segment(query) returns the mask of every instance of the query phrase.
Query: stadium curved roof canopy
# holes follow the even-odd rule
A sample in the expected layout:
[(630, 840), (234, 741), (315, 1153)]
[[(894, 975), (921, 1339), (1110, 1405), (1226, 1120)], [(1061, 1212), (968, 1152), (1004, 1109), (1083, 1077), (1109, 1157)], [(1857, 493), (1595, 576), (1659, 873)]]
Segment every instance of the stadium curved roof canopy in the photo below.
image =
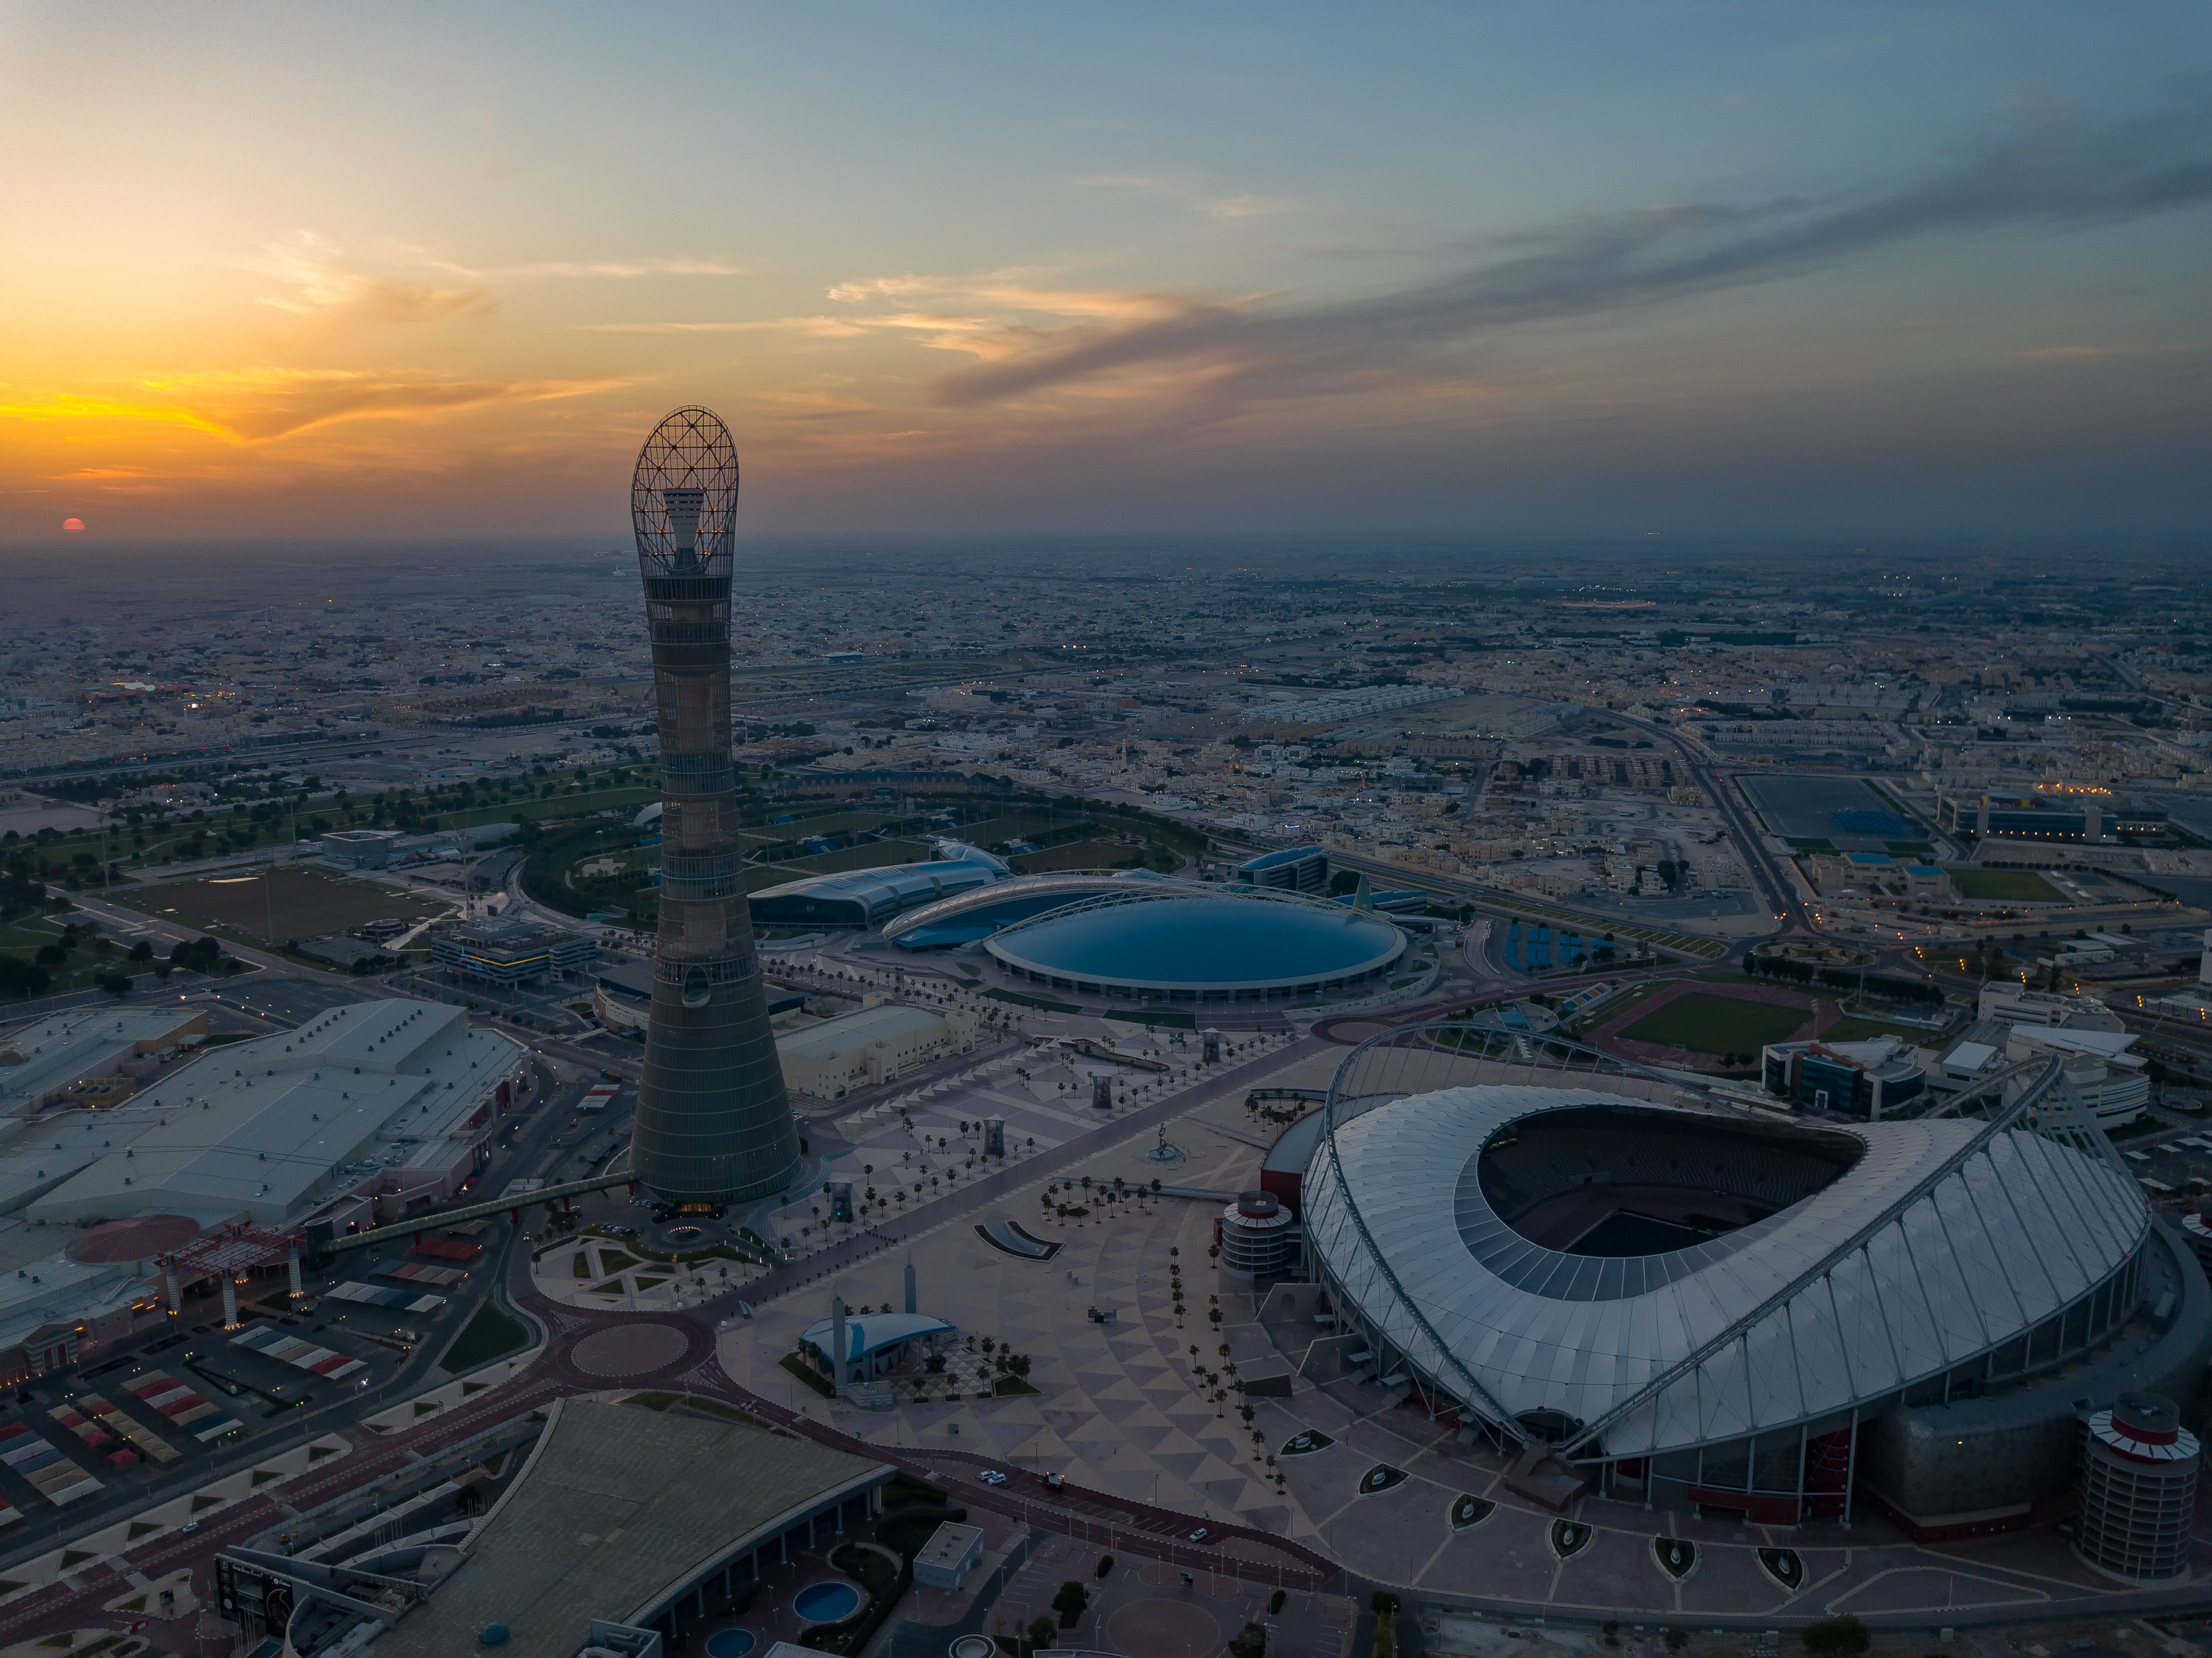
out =
[(1506, 1084), (1451, 1088), (1339, 1113), (1304, 1184), (1304, 1224), (1321, 1272), (1385, 1360), (1518, 1438), (1540, 1424), (1582, 1458), (1640, 1457), (1814, 1424), (1886, 1403), (1970, 1361), (1999, 1376), (2040, 1370), (2112, 1333), (2130, 1297), (2104, 1292), (2137, 1265), (2149, 1218), (2143, 1193), (2094, 1133), (2069, 1139), (2014, 1112), (1996, 1120), (1906, 1120), (1821, 1128), (1741, 1120), (1580, 1090)]
[(1008, 878), (1009, 867), (997, 857), (957, 842), (939, 843), (939, 856), (930, 861), (847, 872), (816, 875), (763, 889), (750, 895), (750, 912), (756, 926), (867, 926), (879, 925), (906, 910)]
[(884, 938), (910, 950), (977, 943), (1003, 927), (1092, 896), (1125, 891), (1131, 879), (1166, 880), (1148, 869), (1113, 873), (1063, 872), (1017, 877), (986, 888), (962, 893), (903, 914), (884, 927)]
[(1370, 914), (1288, 896), (1228, 892), (1189, 884), (1129, 884), (1133, 890), (1084, 900), (1002, 929), (986, 940), (985, 949), (1007, 969), (1036, 982), (1080, 991), (1143, 993), (1186, 999), (1289, 994), (1340, 988), (1386, 972), (1407, 950), (1407, 938), (1395, 925)]

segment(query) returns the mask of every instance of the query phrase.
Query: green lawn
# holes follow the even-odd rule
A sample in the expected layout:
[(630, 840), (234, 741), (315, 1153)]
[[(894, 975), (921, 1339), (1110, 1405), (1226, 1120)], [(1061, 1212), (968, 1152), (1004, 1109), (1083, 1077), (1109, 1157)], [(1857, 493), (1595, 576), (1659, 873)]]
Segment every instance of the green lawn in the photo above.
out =
[(1620, 1033), (1636, 1041), (1719, 1055), (1757, 1051), (1763, 1045), (1788, 1039), (1808, 1021), (1809, 1015), (1802, 1010), (1703, 992), (1692, 992), (1667, 1003)]
[(1978, 901), (2023, 901), (2057, 903), (2066, 903), (2065, 896), (2040, 875), (2033, 872), (1970, 869), (1954, 869), (1950, 872), (1954, 888), (1961, 897)]
[[(151, 970), (151, 963), (132, 962), (120, 946), (101, 950), (88, 940), (70, 953), (66, 962), (45, 967), (51, 983), (42, 995), (54, 995), (90, 987), (100, 976), (117, 971), (143, 977)], [(0, 926), (0, 952), (16, 957), (30, 965), (40, 947), (61, 942), (64, 924), (75, 918), (66, 914), (58, 916), (25, 914)]]
[(529, 1331), (521, 1322), (488, 1303), (478, 1309), (457, 1340), (440, 1362), (441, 1368), (453, 1375), (465, 1372), (521, 1349), (528, 1341)]

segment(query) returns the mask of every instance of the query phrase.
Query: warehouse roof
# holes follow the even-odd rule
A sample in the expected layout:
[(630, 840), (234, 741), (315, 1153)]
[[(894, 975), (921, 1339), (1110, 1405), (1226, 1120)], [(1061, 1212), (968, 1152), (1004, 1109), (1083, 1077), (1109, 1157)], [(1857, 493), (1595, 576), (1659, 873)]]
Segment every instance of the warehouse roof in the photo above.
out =
[[(493, 1031), (471, 1029), (465, 1011), (433, 1002), (393, 999), (347, 1005), (320, 1014), (309, 1025), (215, 1050), (167, 1074), (122, 1112), (67, 1114), (77, 1121), (41, 1121), (0, 1155), (0, 1192), (52, 1187), (27, 1205), (30, 1219), (68, 1223), (163, 1211), (210, 1221), (243, 1214), (264, 1224), (290, 1221), (366, 1158), (387, 1165), (403, 1163), (423, 1143), (464, 1133), (523, 1056), (520, 1043)], [(58, 1184), (34, 1175), (60, 1157), (76, 1159), (78, 1171)]]
[(54, 1016), (0, 1042), (0, 1056), (11, 1052), (21, 1058), (0, 1060), (0, 1114), (33, 1105), (49, 1092), (92, 1072), (112, 1056), (141, 1044), (174, 1041), (183, 1026), (202, 1017), (198, 1009), (183, 1008), (173, 1002), (164, 1007), (77, 1010)]

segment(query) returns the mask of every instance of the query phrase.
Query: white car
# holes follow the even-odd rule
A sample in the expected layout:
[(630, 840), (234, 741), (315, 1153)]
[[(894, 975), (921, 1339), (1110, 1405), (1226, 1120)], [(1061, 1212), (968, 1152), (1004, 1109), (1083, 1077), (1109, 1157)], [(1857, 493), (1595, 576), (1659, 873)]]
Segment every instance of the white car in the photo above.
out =
[(1007, 1479), (1004, 1473), (993, 1469), (983, 1469), (976, 1476), (980, 1482), (994, 1486), (1004, 1485)]

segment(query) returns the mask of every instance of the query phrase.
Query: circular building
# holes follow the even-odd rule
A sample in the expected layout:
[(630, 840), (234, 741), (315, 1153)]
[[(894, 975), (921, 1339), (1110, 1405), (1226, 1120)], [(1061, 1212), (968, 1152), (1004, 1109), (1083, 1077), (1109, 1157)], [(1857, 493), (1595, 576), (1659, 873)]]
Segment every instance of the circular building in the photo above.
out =
[(2062, 1092), (2054, 1072), (1993, 1121), (1919, 1119), (1832, 1127), (1742, 1118), (1574, 1088), (1492, 1084), (1333, 1103), (1300, 1193), (1308, 1259), (1343, 1315), (1353, 1371), (1507, 1442), (1550, 1446), (1553, 1481), (1784, 1525), (1871, 1501), (1913, 1535), (1931, 1540), (2026, 1524), (2065, 1498), (2078, 1470), (2078, 1402), (2169, 1376), (2193, 1389), (2212, 1345), (2212, 1292), (2185, 1245), (2153, 1226), (2143, 1191)]
[(1287, 1275), (1297, 1255), (1295, 1218), (1273, 1193), (1261, 1188), (1241, 1193), (1236, 1201), (1225, 1208), (1215, 1224), (1216, 1242), (1222, 1252), (1218, 1262), (1223, 1274), (1249, 1284), (1271, 1283)]
[(2131, 1582), (2158, 1583), (2179, 1578), (2189, 1570), (2201, 1452), (2197, 1436), (2182, 1427), (2174, 1402), (2153, 1394), (2122, 1394), (2115, 1407), (2090, 1414), (2084, 1442), (2081, 1499), (2075, 1540), (2077, 1552), (2099, 1570)]
[(1237, 1000), (1337, 992), (1367, 983), (1387, 973), (1406, 952), (1407, 938), (1397, 926), (1370, 914), (1295, 897), (1227, 892), (1183, 884), (1160, 884), (1161, 890), (1134, 890), (1081, 901), (1003, 927), (984, 940), (984, 947), (1012, 975), (1056, 989), (1181, 1000)]

